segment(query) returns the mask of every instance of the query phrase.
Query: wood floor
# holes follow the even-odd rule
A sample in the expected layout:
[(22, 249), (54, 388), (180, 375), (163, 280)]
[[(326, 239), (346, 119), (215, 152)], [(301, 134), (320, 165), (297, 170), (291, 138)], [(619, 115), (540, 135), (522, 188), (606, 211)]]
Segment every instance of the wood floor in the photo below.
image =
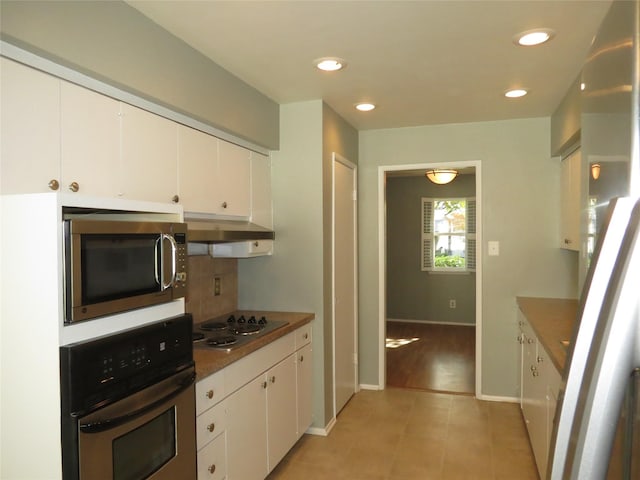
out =
[(465, 326), (395, 322), (387, 322), (386, 374), (388, 387), (408, 388), (436, 392), (474, 395), (475, 391), (475, 327)]

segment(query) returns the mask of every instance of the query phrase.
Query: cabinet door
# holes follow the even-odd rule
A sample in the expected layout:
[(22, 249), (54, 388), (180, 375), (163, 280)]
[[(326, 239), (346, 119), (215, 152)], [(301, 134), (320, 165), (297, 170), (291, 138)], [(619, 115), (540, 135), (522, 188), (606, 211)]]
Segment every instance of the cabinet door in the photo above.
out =
[(0, 58), (1, 89), (0, 116), (1, 134), (0, 167), (1, 177), (0, 190), (2, 194), (47, 192), (51, 190), (48, 185), (53, 180), (59, 183), (60, 155), (60, 81), (53, 77), (4, 58)]
[(122, 108), (122, 195), (127, 198), (169, 203), (177, 193), (177, 124), (159, 116), (123, 103)]
[(249, 217), (250, 213), (250, 159), (248, 150), (220, 139), (218, 145), (218, 172), (216, 180), (216, 209), (214, 213), (222, 215)]
[(251, 221), (256, 224), (269, 228), (273, 228), (272, 211), (271, 180), (271, 165), (269, 157), (259, 154), (255, 152), (251, 152)]
[(229, 480), (262, 480), (268, 475), (267, 440), (266, 399), (267, 384), (265, 376), (261, 375), (231, 395), (227, 400), (227, 471)]
[(580, 215), (581, 210), (580, 206), (581, 190), (580, 186), (581, 182), (581, 154), (579, 149), (563, 159), (561, 165), (561, 247), (571, 250), (579, 251), (580, 247)]
[(273, 469), (297, 441), (297, 419), (295, 414), (296, 410), (296, 374), (295, 355), (294, 353), (268, 371), (267, 376), (268, 385), (267, 390), (267, 420), (269, 472)]
[(186, 212), (213, 213), (216, 207), (215, 196), (215, 182), (217, 174), (218, 160), (218, 139), (212, 136), (196, 130), (180, 125), (178, 129), (178, 184), (180, 201)]
[(312, 383), (313, 377), (312, 349), (311, 344), (308, 344), (296, 352), (297, 401), (297, 437), (300, 438), (310, 426), (312, 422), (312, 395), (313, 387)]
[[(61, 82), (61, 154), (62, 160), (61, 187), (64, 191), (69, 190), (91, 195), (117, 197), (119, 192), (119, 179), (121, 174), (120, 151), (120, 102), (67, 82)], [(72, 187), (72, 183), (77, 184), (78, 190)]]
[(221, 434), (197, 453), (197, 480), (222, 480), (226, 478), (225, 435)]

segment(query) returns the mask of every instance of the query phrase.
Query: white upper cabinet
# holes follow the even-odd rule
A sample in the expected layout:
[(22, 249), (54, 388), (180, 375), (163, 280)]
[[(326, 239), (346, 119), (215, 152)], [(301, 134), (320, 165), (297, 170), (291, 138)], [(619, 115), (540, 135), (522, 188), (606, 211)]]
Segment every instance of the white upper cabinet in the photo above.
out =
[(0, 160), (1, 194), (48, 192), (58, 188), (60, 167), (60, 83), (58, 79), (4, 58), (0, 58), (1, 90), (1, 109), (0, 116), (1, 140)]
[(120, 160), (120, 102), (67, 82), (61, 82), (61, 155), (62, 159), (61, 178), (61, 191), (69, 190), (97, 196), (117, 197), (120, 192), (121, 165)]
[(178, 129), (178, 183), (180, 202), (186, 212), (213, 213), (216, 208), (214, 195), (218, 164), (218, 139), (212, 136), (191, 128), (180, 125)]
[(561, 167), (561, 247), (566, 249), (580, 251), (580, 245), (581, 179), (581, 151), (578, 149), (562, 160)]
[(122, 103), (122, 196), (127, 198), (161, 202), (165, 203), (174, 201), (178, 191), (177, 180), (177, 134), (178, 124), (159, 116), (127, 104)]
[(220, 215), (250, 217), (250, 187), (250, 157), (249, 150), (222, 140), (218, 140), (218, 169), (215, 184), (214, 196), (215, 208), (212, 213)]
[(271, 169), (270, 158), (255, 152), (251, 152), (251, 221), (256, 224), (269, 228), (273, 228), (271, 185)]

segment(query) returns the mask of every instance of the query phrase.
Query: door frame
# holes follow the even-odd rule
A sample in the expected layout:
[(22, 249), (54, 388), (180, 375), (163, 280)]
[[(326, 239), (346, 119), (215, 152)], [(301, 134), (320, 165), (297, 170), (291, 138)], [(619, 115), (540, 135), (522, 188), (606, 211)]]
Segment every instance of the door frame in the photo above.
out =
[(476, 308), (475, 373), (475, 397), (482, 399), (482, 266), (483, 262), (482, 219), (482, 190), (481, 161), (467, 161), (439, 163), (430, 163), (378, 166), (378, 296), (378, 331), (379, 341), (378, 350), (379, 368), (378, 385), (381, 390), (386, 388), (386, 267), (387, 254), (386, 249), (386, 173), (392, 171), (415, 170), (438, 168), (464, 168), (475, 167), (476, 207), (477, 222), (476, 227), (476, 243), (478, 251), (476, 257), (476, 283), (475, 287), (476, 299), (475, 304)]
[(335, 303), (336, 295), (335, 287), (336, 283), (335, 252), (335, 225), (336, 221), (335, 202), (335, 166), (337, 162), (345, 166), (353, 171), (353, 190), (354, 194), (353, 209), (353, 240), (354, 262), (353, 266), (354, 284), (354, 299), (353, 297), (354, 311), (353, 325), (354, 331), (354, 392), (357, 393), (359, 389), (358, 352), (358, 219), (357, 215), (358, 209), (357, 201), (358, 195), (357, 196), (358, 188), (357, 165), (345, 158), (335, 152), (332, 152), (331, 179), (332, 207), (331, 260), (331, 310), (333, 357), (332, 362), (333, 396), (333, 418), (337, 417), (336, 388), (336, 305)]

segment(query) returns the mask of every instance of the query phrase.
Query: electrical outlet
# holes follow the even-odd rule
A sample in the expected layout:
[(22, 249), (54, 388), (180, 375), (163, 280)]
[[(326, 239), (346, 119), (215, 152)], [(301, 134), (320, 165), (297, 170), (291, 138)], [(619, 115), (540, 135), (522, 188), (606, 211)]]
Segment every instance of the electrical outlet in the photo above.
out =
[(450, 299), (449, 304), (449, 308), (454, 309), (456, 308), (456, 300), (454, 299)]
[(219, 296), (221, 293), (221, 278), (219, 277), (215, 277), (214, 280), (214, 296)]

